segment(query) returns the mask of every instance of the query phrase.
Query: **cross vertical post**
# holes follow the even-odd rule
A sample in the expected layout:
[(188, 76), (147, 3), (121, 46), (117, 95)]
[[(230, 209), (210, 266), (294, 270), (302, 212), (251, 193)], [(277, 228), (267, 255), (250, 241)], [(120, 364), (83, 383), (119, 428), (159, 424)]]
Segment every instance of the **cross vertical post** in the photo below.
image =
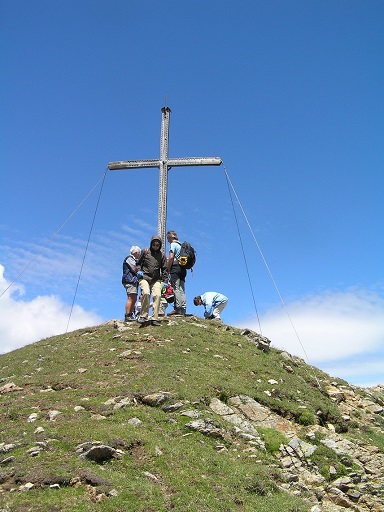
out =
[(165, 251), (166, 233), (168, 170), (172, 167), (191, 166), (218, 166), (222, 164), (221, 158), (217, 157), (200, 157), (168, 158), (170, 117), (171, 109), (166, 106), (161, 109), (162, 113), (162, 117), (160, 143), (160, 159), (123, 161), (117, 161), (108, 163), (108, 170), (119, 170), (156, 167), (160, 169), (159, 186), (158, 225), (158, 234), (162, 241), (162, 246)]
[(158, 221), (158, 233), (162, 240), (164, 250), (165, 248), (166, 218), (167, 214), (167, 200), (168, 166), (169, 129), (171, 111), (169, 107), (164, 107), (161, 109), (162, 113), (162, 118), (160, 144), (160, 166), (159, 189)]

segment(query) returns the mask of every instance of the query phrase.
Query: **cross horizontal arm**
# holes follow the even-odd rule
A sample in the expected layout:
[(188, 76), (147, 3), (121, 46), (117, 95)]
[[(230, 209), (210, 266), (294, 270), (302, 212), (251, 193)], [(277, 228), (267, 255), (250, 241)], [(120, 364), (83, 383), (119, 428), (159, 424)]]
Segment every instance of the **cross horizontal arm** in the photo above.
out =
[[(218, 166), (222, 164), (221, 158), (217, 157), (188, 157), (184, 158), (171, 158), (164, 162), (168, 167), (177, 166), (200, 166), (204, 165), (213, 166)], [(112, 162), (108, 163), (108, 170), (119, 170), (141, 168), (147, 168), (160, 167), (160, 160), (142, 160), (124, 161), (120, 161)]]
[(222, 160), (218, 157), (189, 157), (185, 158), (172, 158), (168, 159), (166, 163), (169, 167), (174, 166), (197, 166), (208, 165), (213, 166), (222, 164)]
[(111, 170), (134, 169), (135, 168), (145, 168), (160, 167), (160, 160), (135, 160), (133, 161), (120, 161), (112, 162), (108, 163), (108, 169)]

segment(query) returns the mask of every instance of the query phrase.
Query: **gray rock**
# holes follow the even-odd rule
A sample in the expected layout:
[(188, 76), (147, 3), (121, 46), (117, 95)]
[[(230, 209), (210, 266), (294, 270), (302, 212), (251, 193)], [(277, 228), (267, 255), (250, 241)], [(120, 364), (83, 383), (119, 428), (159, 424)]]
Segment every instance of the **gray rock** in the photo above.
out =
[(189, 417), (193, 419), (196, 419), (200, 417), (201, 415), (202, 414), (195, 410), (188, 410), (180, 413), (181, 416), (184, 416)]
[(314, 445), (307, 443), (304, 441), (298, 438), (294, 438), (289, 442), (289, 446), (293, 448), (298, 456), (301, 458), (309, 458), (316, 450), (318, 448)]
[(155, 407), (160, 405), (164, 403), (169, 400), (170, 400), (171, 396), (171, 394), (166, 392), (159, 391), (159, 392), (148, 395), (145, 396), (140, 399), (143, 404)]
[(165, 404), (162, 408), (163, 411), (166, 412), (172, 412), (176, 411), (180, 409), (184, 406), (184, 403), (182, 402), (175, 402), (177, 403), (169, 404)]
[(132, 418), (127, 421), (127, 423), (131, 425), (138, 426), (142, 424), (142, 421), (138, 418), (134, 417), (136, 418)]
[(117, 450), (109, 446), (103, 445), (97, 445), (99, 446), (94, 446), (90, 448), (90, 449), (80, 456), (82, 458), (86, 458), (93, 461), (98, 463), (102, 463), (107, 461), (113, 458), (117, 457)]
[(188, 423), (187, 422), (186, 426), (207, 436), (222, 438), (224, 433), (220, 429), (215, 426), (212, 420), (207, 420), (199, 419)]

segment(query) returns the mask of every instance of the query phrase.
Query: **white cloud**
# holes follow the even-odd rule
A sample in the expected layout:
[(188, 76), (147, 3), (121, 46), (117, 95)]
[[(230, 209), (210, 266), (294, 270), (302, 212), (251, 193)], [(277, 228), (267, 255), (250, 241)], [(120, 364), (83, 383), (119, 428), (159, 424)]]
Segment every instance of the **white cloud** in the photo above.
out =
[[(93, 234), (93, 239), (87, 247), (86, 240), (65, 235), (58, 235), (45, 246), (27, 238), (16, 240), (6, 237), (7, 243), (0, 242), (0, 353), (7, 352), (43, 338), (66, 332), (73, 296), (76, 289), (77, 299), (82, 301), (83, 307), (74, 306), (68, 330), (99, 324), (104, 320), (94, 310), (114, 313), (119, 301), (116, 297), (120, 291), (122, 305), (119, 310), (124, 308), (125, 294), (121, 286), (121, 271), (123, 258), (128, 254), (133, 241), (138, 244), (137, 238), (124, 232), (111, 231)], [(141, 246), (144, 247), (144, 237), (148, 245), (151, 234), (141, 233)], [(13, 278), (17, 281), (2, 295)], [(4, 276), (5, 267), (7, 271), (7, 280)]]
[(361, 387), (371, 387), (384, 383), (384, 357), (382, 353), (371, 353), (363, 358), (360, 357), (332, 362), (328, 364), (322, 365), (322, 370), (332, 376), (337, 376), (342, 378), (345, 380)]
[[(266, 312), (261, 318), (262, 333), (271, 340), (273, 346), (303, 358), (307, 362), (320, 368), (334, 376), (342, 378), (357, 385), (372, 385), (384, 382), (384, 299), (379, 293), (360, 289), (352, 289), (342, 292), (325, 292), (286, 304), (286, 308), (277, 308)], [(259, 332), (259, 326), (254, 321), (253, 329)]]
[(120, 274), (121, 263), (132, 245), (138, 245), (145, 248), (149, 243), (152, 230), (147, 233), (135, 231), (135, 236), (127, 234), (124, 228), (121, 232), (111, 231), (104, 233), (94, 233), (88, 245), (86, 240), (65, 235), (58, 235), (45, 246), (27, 238), (14, 240), (9, 239), (7, 244), (0, 242), (0, 261), (6, 267), (8, 275), (21, 277), (24, 284), (28, 286), (28, 294), (38, 294), (41, 289), (50, 291), (48, 293), (59, 294), (72, 293), (81, 270), (81, 287), (90, 297), (100, 292), (100, 281), (112, 283), (116, 278), (116, 269)]
[[(24, 288), (17, 284), (10, 287), (0, 298), (0, 338), (1, 342), (0, 353), (5, 353), (41, 339), (66, 332), (70, 313), (70, 306), (62, 302), (60, 298), (54, 295), (38, 296), (28, 302), (21, 299), (24, 294)], [(93, 312), (85, 310), (79, 306), (74, 306), (68, 328), (72, 330), (101, 323), (102, 319)], [(0, 264), (0, 293), (10, 285), (4, 277), (4, 267)]]

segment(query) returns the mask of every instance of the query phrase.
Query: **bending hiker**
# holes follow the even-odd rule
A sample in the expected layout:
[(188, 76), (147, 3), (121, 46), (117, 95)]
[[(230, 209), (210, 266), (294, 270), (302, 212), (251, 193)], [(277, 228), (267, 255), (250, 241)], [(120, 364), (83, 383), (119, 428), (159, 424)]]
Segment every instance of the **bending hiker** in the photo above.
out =
[(178, 234), (172, 230), (167, 232), (167, 239), (170, 244), (169, 255), (167, 262), (167, 266), (170, 276), (170, 280), (174, 293), (175, 300), (174, 301), (174, 309), (168, 315), (168, 316), (173, 314), (184, 315), (186, 314), (186, 304), (185, 281), (187, 270), (179, 265), (178, 260), (180, 253), (181, 244), (178, 240)]
[(151, 324), (158, 327), (162, 324), (158, 321), (161, 296), (162, 281), (168, 282), (167, 259), (161, 250), (162, 244), (161, 239), (158, 235), (154, 235), (151, 240), (150, 248), (143, 249), (139, 258), (137, 264), (140, 269), (137, 274), (142, 295), (141, 300), (141, 310), (140, 317), (136, 320), (140, 323), (144, 323), (148, 321), (148, 317), (150, 305), (150, 295), (152, 292), (153, 304), (153, 310), (151, 318)]
[(137, 246), (132, 246), (130, 250), (130, 255), (126, 257), (123, 263), (123, 270), (122, 283), (126, 290), (127, 295), (127, 299), (125, 307), (125, 322), (134, 321), (134, 310), (138, 292), (138, 279), (136, 274), (137, 270), (137, 259), (140, 255), (141, 249)]
[(195, 297), (193, 301), (195, 306), (203, 305), (205, 310), (204, 313), (204, 318), (209, 319), (216, 319), (220, 320), (220, 314), (226, 306), (228, 302), (228, 298), (222, 294), (215, 292), (207, 292), (203, 294)]

